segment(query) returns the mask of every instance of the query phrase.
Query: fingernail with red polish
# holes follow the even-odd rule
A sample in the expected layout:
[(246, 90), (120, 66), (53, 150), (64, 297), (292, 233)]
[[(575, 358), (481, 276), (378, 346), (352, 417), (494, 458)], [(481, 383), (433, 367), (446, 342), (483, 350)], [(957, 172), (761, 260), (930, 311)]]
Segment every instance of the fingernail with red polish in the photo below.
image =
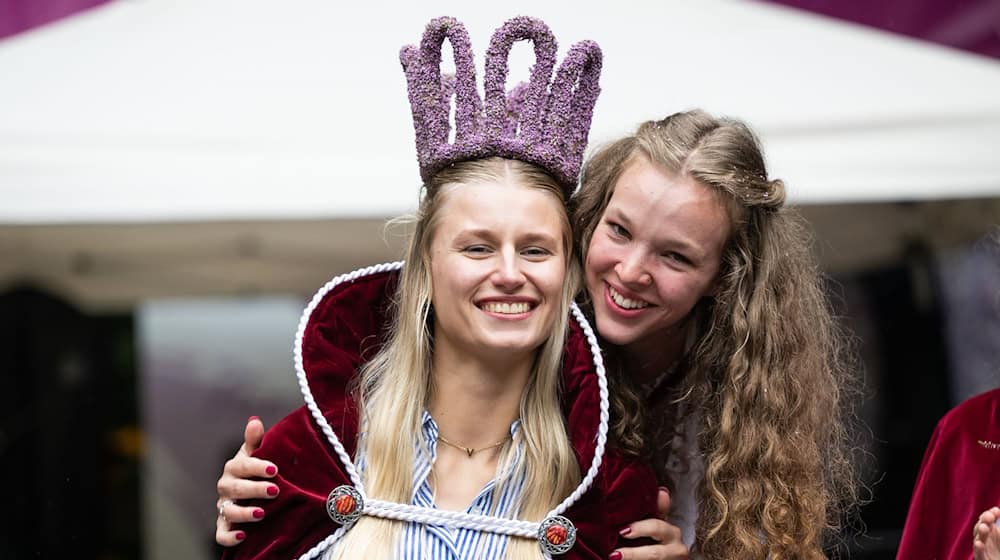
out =
[(614, 551), (609, 555), (608, 560), (621, 560), (623, 557), (622, 553), (619, 551)]
[(259, 416), (254, 415), (249, 417), (247, 422), (249, 423), (249, 422), (260, 419)]
[(619, 535), (626, 536), (630, 534), (632, 530), (630, 527), (625, 527), (619, 531)]
[(658, 486), (659, 490), (670, 493), (669, 492), (669, 490), (667, 487), (663, 486)]
[(241, 541), (245, 539), (246, 535), (243, 531), (238, 531), (235, 536), (237, 540)]
[(276, 474), (277, 470), (275, 466), (267, 466), (265, 470), (268, 475), (272, 475)]
[(253, 511), (253, 516), (254, 518), (259, 519), (263, 518), (265, 514), (264, 510), (258, 508)]
[(277, 486), (272, 486), (267, 487), (267, 494), (270, 496), (275, 496), (277, 495), (279, 491)]

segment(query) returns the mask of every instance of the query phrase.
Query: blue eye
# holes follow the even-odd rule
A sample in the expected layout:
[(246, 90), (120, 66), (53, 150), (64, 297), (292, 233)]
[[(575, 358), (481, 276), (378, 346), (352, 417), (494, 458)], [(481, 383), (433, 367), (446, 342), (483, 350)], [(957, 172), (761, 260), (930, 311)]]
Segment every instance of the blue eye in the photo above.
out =
[(679, 253), (673, 252), (668, 252), (663, 255), (664, 258), (686, 265), (691, 264), (691, 261), (685, 256)]
[(626, 239), (630, 238), (630, 233), (624, 227), (617, 223), (613, 222), (607, 222), (607, 225), (613, 235)]
[(550, 256), (552, 252), (542, 247), (532, 246), (534, 247), (529, 247), (522, 250), (522, 254), (528, 257), (533, 257), (537, 258)]
[(461, 250), (465, 253), (478, 256), (479, 255), (485, 255), (491, 253), (491, 248), (485, 245), (472, 245), (464, 248)]

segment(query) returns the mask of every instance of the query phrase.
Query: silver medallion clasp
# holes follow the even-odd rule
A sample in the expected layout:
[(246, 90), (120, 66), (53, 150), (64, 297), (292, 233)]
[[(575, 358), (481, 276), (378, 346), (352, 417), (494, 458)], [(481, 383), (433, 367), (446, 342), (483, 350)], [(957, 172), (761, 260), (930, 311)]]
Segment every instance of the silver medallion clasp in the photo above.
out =
[(353, 486), (345, 485), (341, 485), (332, 490), (329, 495), (326, 502), (327, 513), (333, 521), (341, 525), (346, 525), (353, 524), (361, 516), (364, 506), (364, 502), (360, 493)]
[(576, 537), (576, 528), (568, 518), (558, 515), (547, 518), (541, 522), (538, 532), (537, 537), (543, 551), (553, 555), (559, 555), (563, 554), (571, 549), (575, 543)]

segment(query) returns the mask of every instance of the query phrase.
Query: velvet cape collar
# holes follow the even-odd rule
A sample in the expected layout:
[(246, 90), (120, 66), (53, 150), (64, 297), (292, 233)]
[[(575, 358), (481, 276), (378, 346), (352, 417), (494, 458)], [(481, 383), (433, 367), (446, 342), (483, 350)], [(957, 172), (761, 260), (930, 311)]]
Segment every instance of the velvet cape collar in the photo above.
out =
[[(244, 542), (224, 552), (223, 558), (298, 558), (329, 537), (338, 527), (326, 513), (326, 498), (333, 488), (351, 481), (329, 443), (306, 408), (300, 407), (268, 431), (260, 448), (254, 455), (274, 462), (280, 471), (273, 481), (280, 487), (279, 495), (272, 500), (252, 501), (267, 512), (264, 520), (242, 527), (248, 536)], [(379, 350), (399, 275), (395, 272), (380, 272), (335, 286), (320, 299), (302, 333), (301, 356), (308, 383), (319, 409), (350, 455), (354, 454), (358, 431), (358, 412), (348, 386), (359, 367)], [(609, 446), (599, 473), (588, 491), (565, 514), (577, 527), (577, 544), (559, 559), (604, 559), (620, 544), (618, 530), (630, 522), (656, 516), (656, 478), (647, 465), (625, 457)], [(590, 349), (579, 325), (572, 321), (564, 353), (561, 403), (571, 442), (582, 472), (591, 465), (597, 433), (599, 392)]]

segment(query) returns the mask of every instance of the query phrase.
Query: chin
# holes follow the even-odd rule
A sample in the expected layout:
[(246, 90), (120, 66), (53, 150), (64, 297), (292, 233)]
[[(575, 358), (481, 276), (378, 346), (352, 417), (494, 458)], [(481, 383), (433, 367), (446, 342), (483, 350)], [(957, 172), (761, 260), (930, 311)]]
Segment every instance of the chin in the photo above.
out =
[(529, 339), (496, 339), (488, 341), (483, 346), (489, 349), (489, 351), (509, 353), (511, 354), (533, 352), (539, 349), (544, 344), (544, 339), (539, 340), (533, 337)]
[(629, 344), (636, 339), (636, 334), (630, 329), (617, 324), (613, 321), (606, 319), (602, 320), (599, 315), (595, 318), (596, 330), (604, 340), (617, 346), (624, 346)]

